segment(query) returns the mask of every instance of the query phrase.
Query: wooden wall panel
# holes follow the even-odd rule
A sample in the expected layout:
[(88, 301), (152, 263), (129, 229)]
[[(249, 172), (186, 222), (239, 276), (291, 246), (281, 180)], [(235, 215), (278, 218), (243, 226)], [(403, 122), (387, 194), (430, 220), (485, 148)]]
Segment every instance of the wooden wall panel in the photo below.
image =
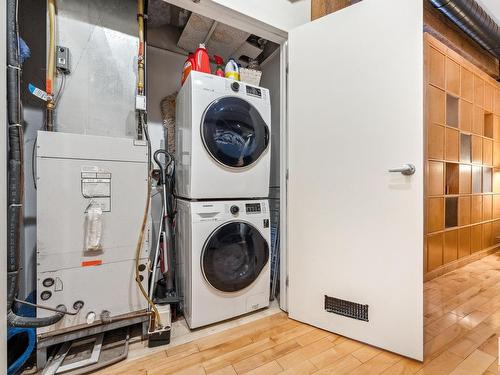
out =
[(443, 265), (443, 232), (438, 234), (429, 236), (427, 239), (427, 269), (430, 271), (435, 269)]
[(482, 200), (482, 196), (480, 195), (473, 195), (471, 201), (471, 223), (478, 223), (482, 222), (482, 211), (483, 207)]
[(471, 132), (472, 128), (473, 116), (473, 106), (472, 102), (469, 102), (461, 98), (460, 103), (460, 115), (459, 126), (460, 130), (464, 131), (465, 132)]
[(457, 96), (460, 96), (460, 66), (456, 62), (449, 58), (446, 58), (446, 91)]
[(484, 82), (482, 78), (476, 75), (474, 78), (474, 103), (476, 106), (483, 107), (484, 101)]
[(461, 97), (465, 100), (472, 103), (474, 98), (474, 77), (473, 73), (468, 70), (468, 69), (461, 67)]
[(445, 157), (447, 161), (451, 161), (458, 162), (459, 158), (459, 131), (451, 128), (446, 128), (445, 135)]
[(479, 251), (482, 250), (482, 225), (480, 224), (471, 227), (471, 254)]
[(443, 263), (445, 264), (453, 261), (458, 258), (458, 230), (451, 231), (445, 232), (444, 242), (443, 257)]
[(446, 96), (444, 91), (434, 86), (428, 86), (427, 90), (427, 94), (429, 98), (428, 106), (428, 111), (427, 115), (430, 123), (439, 124), (445, 124), (446, 102)]
[(444, 195), (444, 162), (429, 161), (428, 166), (429, 170), (428, 171), (428, 195)]
[(436, 275), (454, 265), (461, 264), (487, 253), (500, 243), (500, 238), (496, 237), (500, 230), (500, 118), (495, 112), (500, 106), (496, 101), (500, 91), (500, 85), (479, 69), (431, 36), (427, 34), (423, 37), (426, 42), (425, 53), (425, 88), (427, 149), (426, 190), (426, 228), (424, 256), (426, 260), (426, 278)]
[(459, 258), (463, 258), (469, 256), (471, 253), (470, 249), (471, 243), (471, 232), (470, 227), (466, 227), (459, 229), (459, 239), (458, 256)]
[(444, 229), (444, 198), (440, 197), (436, 198), (429, 198), (427, 207), (428, 213), (428, 233), (439, 231)]
[(482, 221), (490, 221), (492, 218), (492, 206), (493, 208), (492, 201), (492, 195), (484, 195), (483, 198), (483, 206), (482, 211), (483, 217)]
[(472, 180), (471, 173), (471, 165), (464, 164), (460, 164), (459, 174), (459, 194), (471, 194), (472, 190), (471, 189)]
[(490, 139), (483, 138), (483, 144), (482, 148), (483, 156), (482, 155), (483, 164), (488, 166), (492, 166), (493, 164), (493, 141)]

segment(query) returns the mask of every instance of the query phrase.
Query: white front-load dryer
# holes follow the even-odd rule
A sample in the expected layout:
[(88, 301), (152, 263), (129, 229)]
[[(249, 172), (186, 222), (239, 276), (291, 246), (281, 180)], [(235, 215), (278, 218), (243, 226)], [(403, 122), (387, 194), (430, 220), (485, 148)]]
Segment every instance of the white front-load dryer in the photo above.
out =
[(176, 102), (176, 191), (178, 196), (188, 199), (218, 199), (263, 198), (268, 197), (270, 169), (270, 152), (271, 112), (269, 90), (213, 75), (192, 71), (178, 94)]
[(196, 328), (231, 318), (269, 306), (270, 284), (270, 221), (268, 200), (236, 201), (188, 201), (177, 199), (176, 244), (180, 284), (180, 294), (183, 300), (183, 312), (189, 328)]

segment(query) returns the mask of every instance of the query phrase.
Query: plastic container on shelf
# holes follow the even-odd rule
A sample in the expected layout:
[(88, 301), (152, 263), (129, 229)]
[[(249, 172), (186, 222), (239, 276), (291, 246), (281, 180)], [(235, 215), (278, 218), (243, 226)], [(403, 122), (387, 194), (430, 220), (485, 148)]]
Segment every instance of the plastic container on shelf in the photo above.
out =
[(194, 66), (194, 70), (210, 74), (211, 72), (210, 61), (208, 53), (204, 44), (200, 44), (198, 48), (196, 50), (194, 54), (195, 65)]
[(240, 70), (239, 67), (234, 58), (230, 58), (227, 63), (225, 67), (225, 77), (231, 79), (239, 81), (240, 79), (240, 73), (239, 75)]
[(181, 84), (183, 84), (189, 75), (190, 73), (194, 68), (195, 62), (194, 58), (194, 54), (190, 53), (184, 64), (182, 76), (181, 80)]

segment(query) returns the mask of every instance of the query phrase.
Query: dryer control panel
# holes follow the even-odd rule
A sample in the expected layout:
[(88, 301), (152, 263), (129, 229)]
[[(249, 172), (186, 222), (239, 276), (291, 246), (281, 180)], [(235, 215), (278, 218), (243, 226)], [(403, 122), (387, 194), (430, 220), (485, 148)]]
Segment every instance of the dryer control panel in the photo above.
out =
[(252, 96), (259, 97), (259, 99), (262, 95), (262, 91), (260, 88), (249, 86), (247, 84), (246, 88), (246, 92), (247, 94)]

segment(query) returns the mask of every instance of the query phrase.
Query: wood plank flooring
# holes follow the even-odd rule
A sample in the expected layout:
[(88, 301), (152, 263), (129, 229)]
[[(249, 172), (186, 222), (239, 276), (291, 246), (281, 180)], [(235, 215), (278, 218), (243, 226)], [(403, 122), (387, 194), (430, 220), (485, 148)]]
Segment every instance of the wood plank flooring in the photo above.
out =
[(498, 337), (500, 333), (500, 253), (496, 253), (424, 284), (425, 302), (424, 314), (425, 362), (421, 363), (288, 319), (286, 313), (280, 313), (182, 345), (170, 348), (142, 358), (117, 364), (99, 372), (107, 375), (122, 374), (161, 375), (172, 374), (201, 375), (314, 374), (325, 374), (442, 375), (446, 374), (459, 375), (500, 374), (498, 363)]

